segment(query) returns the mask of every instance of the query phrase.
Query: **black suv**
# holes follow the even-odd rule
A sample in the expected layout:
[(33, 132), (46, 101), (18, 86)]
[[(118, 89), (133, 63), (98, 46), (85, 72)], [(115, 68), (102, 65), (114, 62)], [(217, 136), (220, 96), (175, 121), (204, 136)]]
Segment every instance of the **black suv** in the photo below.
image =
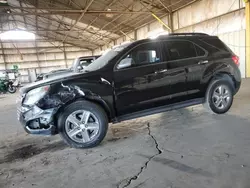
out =
[(226, 113), (231, 107), (234, 96), (240, 88), (241, 76), (239, 69), (239, 58), (217, 37), (199, 33), (182, 33), (161, 36), (156, 39), (146, 39), (123, 45), (114, 48), (85, 68), (82, 73), (74, 73), (66, 77), (58, 77), (30, 84), (20, 90), (21, 94), (19, 101), (18, 118), (26, 131), (32, 134), (40, 134), (51, 135), (59, 133), (64, 141), (72, 147), (83, 148), (96, 146), (105, 138), (109, 122), (114, 123), (134, 118), (199, 104), (203, 104), (211, 111), (218, 114)]

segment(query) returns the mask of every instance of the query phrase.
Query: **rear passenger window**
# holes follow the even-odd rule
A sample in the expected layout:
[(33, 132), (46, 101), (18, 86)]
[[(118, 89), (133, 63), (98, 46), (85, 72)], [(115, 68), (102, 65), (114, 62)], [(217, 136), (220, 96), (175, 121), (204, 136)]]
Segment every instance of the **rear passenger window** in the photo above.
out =
[(198, 56), (204, 56), (205, 54), (204, 50), (195, 45), (191, 42), (187, 41), (168, 41), (164, 43), (164, 51), (167, 52), (168, 60), (168, 61), (184, 59), (197, 57)]

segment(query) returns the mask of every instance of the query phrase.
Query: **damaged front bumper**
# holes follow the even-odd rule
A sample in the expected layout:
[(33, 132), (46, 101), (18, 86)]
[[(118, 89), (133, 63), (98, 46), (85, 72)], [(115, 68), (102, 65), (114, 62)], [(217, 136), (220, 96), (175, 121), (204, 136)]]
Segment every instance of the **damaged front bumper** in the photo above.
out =
[(52, 135), (56, 134), (56, 128), (54, 125), (54, 115), (57, 111), (57, 109), (53, 108), (54, 109), (49, 109), (43, 110), (39, 108), (39, 107), (35, 105), (31, 107), (25, 107), (20, 105), (17, 110), (17, 116), (19, 121), (22, 125), (27, 133), (31, 134), (48, 135)]
[(60, 91), (52, 93), (48, 92), (51, 88), (52, 91), (54, 89), (50, 86), (44, 86), (31, 90), (26, 93), (21, 92), (21, 96), (17, 97), (17, 113), (18, 119), (23, 126), (26, 132), (31, 134), (50, 135), (56, 134), (57, 130), (55, 124), (55, 114), (58, 112), (59, 108), (66, 104), (68, 102), (74, 99), (78, 96), (81, 97), (85, 96), (85, 93), (77, 86), (68, 86), (61, 83), (61, 86), (54, 86), (57, 87), (61, 87)]

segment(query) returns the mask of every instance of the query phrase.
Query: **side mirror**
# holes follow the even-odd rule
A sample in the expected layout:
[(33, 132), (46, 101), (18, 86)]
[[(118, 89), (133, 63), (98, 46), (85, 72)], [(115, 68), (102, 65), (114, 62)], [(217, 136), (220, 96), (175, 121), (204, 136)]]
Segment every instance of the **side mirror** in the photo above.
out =
[(126, 58), (122, 60), (121, 60), (117, 67), (117, 69), (121, 69), (129, 67), (132, 65), (132, 60), (133, 62), (132, 58)]
[(79, 71), (82, 70), (82, 66), (79, 65), (77, 68)]

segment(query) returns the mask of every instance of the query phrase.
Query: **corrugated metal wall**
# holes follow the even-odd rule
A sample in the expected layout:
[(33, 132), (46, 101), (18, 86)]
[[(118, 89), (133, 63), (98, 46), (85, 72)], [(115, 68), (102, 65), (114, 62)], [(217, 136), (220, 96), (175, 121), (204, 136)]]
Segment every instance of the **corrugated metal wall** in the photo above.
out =
[[(91, 51), (87, 51), (79, 47), (74, 47), (66, 44), (63, 46), (61, 44), (59, 48), (55, 48), (60, 45), (57, 42), (52, 44), (48, 42), (36, 42), (36, 46), (34, 42), (21, 42), (9, 43), (3, 42), (2, 44), (3, 48), (0, 48), (0, 70), (5, 70), (5, 66), (8, 69), (12, 69), (14, 65), (18, 65), (21, 75), (21, 82), (28, 82), (29, 80), (28, 70), (36, 70), (36, 73), (44, 73), (48, 72), (52, 70), (60, 69), (70, 67), (73, 61), (76, 57), (93, 55)], [(5, 59), (3, 56), (4, 53)]]
[(243, 0), (203, 0), (197, 2), (174, 13), (173, 17), (174, 23), (174, 28), (175, 32), (202, 32), (207, 33), (211, 35), (218, 35), (224, 43), (225, 42), (240, 58), (240, 69), (243, 77), (245, 77), (245, 69), (246, 65), (245, 56), (246, 49), (245, 38), (245, 31), (246, 27), (245, 16), (245, 5)]
[(245, 30), (240, 30), (242, 31), (238, 31), (221, 34), (219, 35), (220, 39), (226, 43), (233, 51), (234, 53), (240, 57), (240, 66), (241, 74), (243, 78), (245, 77), (246, 65), (246, 49), (245, 34)]

